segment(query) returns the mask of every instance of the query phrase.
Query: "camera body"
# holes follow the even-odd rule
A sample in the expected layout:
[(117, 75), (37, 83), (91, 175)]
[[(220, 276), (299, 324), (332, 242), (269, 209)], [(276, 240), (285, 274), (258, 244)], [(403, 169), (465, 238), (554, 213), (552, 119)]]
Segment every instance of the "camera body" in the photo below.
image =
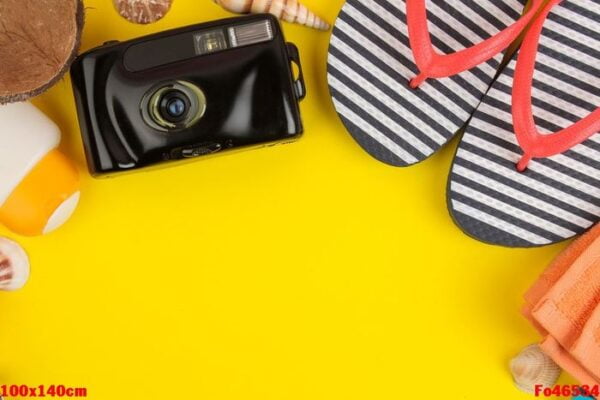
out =
[[(90, 173), (95, 176), (129, 171), (161, 163), (179, 161), (241, 148), (253, 147), (296, 140), (303, 132), (298, 102), (305, 97), (305, 88), (297, 47), (284, 41), (279, 22), (272, 15), (261, 14), (217, 21), (171, 30), (125, 42), (108, 42), (79, 56), (71, 67), (71, 74), (81, 130)], [(294, 77), (292, 64), (297, 64), (299, 71), (298, 78)]]

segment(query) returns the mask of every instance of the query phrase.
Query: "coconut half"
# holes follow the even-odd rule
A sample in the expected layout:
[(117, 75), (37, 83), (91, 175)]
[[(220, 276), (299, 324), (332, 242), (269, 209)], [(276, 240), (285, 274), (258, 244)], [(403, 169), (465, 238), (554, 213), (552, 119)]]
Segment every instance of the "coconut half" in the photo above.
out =
[(66, 73), (77, 54), (79, 48), (84, 16), (82, 0), (0, 0), (0, 104), (27, 100), (47, 90)]

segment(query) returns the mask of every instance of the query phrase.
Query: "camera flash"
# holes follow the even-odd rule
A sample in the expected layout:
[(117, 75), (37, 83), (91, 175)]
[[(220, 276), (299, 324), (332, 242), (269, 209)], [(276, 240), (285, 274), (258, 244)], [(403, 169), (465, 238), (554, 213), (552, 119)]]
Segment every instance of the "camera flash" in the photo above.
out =
[(232, 47), (238, 47), (255, 44), (272, 40), (274, 37), (273, 29), (269, 20), (265, 20), (258, 22), (236, 26), (229, 28), (229, 36)]
[(198, 34), (194, 36), (195, 40), (195, 44), (196, 50), (197, 55), (202, 55), (212, 53), (218, 51), (224, 50), (228, 48), (227, 42), (224, 33), (221, 31), (212, 31), (210, 32)]

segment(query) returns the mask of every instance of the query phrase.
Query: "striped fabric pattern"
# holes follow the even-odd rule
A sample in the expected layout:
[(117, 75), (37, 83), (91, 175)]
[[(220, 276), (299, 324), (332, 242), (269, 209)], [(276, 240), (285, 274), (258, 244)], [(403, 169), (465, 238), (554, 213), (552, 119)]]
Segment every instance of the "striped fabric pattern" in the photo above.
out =
[[(328, 63), (328, 82), (335, 107), (347, 129), (359, 144), (376, 159), (395, 166), (407, 166), (424, 160), (449, 141), (471, 116), (491, 84), (503, 55), (498, 55), (480, 66), (448, 78), (428, 80), (416, 90), (409, 89), (408, 81), (418, 73), (408, 39), (405, 0), (347, 0), (337, 20), (330, 44)], [(429, 27), (434, 47), (442, 54), (449, 54), (481, 42), (511, 24), (521, 16), (525, 0), (427, 0)]]
[[(485, 242), (514, 247), (531, 247), (555, 243), (582, 233), (598, 221), (600, 216), (600, 134), (596, 134), (585, 142), (562, 154), (545, 159), (534, 159), (524, 173), (516, 172), (515, 165), (522, 153), (513, 131), (511, 109), (511, 91), (515, 62), (514, 59), (494, 84), (473, 117), (463, 137), (458, 149), (448, 183), (448, 200), (450, 211), (458, 225), (467, 233)], [(537, 58), (533, 89), (533, 111), (539, 132), (555, 132), (581, 119), (600, 106), (600, 0), (565, 0), (554, 8), (545, 24)]]

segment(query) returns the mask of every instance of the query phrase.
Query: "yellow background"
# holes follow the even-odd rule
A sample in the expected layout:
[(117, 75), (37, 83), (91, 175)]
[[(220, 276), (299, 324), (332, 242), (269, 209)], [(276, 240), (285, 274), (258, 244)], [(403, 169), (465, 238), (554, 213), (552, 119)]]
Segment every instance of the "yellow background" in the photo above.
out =
[[(345, 131), (331, 104), (326, 81), (326, 59), (329, 34), (285, 24), (286, 38), (299, 46), (310, 93), (302, 105), (306, 134), (297, 144), (207, 159), (183, 166), (104, 180), (93, 180), (87, 175), (69, 78), (35, 101), (63, 130), (63, 150), (76, 162), (82, 174), (83, 197), (77, 213), (65, 227), (49, 236), (30, 239), (17, 237), (0, 227), (0, 233), (16, 239), (30, 252), (33, 274), (26, 288), (16, 293), (0, 293), (0, 382), (8, 384), (60, 384), (88, 388), (90, 399), (290, 399), (528, 399), (513, 387), (507, 367), (508, 360), (523, 347), (539, 337), (519, 313), (523, 293), (564, 245), (527, 250), (494, 247), (472, 240), (455, 227), (446, 210), (445, 185), (456, 141), (425, 163), (408, 169), (391, 168), (367, 156)], [(164, 20), (148, 26), (132, 25), (117, 15), (109, 0), (87, 0), (83, 50), (111, 39), (124, 39), (231, 15), (208, 0), (177, 0)], [(305, 0), (308, 6), (333, 23), (343, 0)]]

